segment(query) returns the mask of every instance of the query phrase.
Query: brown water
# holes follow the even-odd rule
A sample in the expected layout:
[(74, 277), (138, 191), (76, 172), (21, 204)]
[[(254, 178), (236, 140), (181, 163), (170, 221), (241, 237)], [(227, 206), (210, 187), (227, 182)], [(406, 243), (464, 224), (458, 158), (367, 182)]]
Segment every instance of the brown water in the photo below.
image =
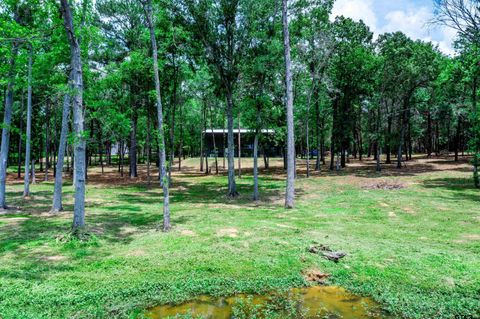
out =
[[(299, 304), (306, 313), (306, 318), (331, 318), (358, 319), (387, 318), (387, 315), (382, 315), (377, 304), (370, 299), (351, 294), (342, 288), (333, 286), (316, 286), (305, 288), (295, 288), (290, 291), (295, 297)], [(208, 296), (201, 296), (189, 302), (179, 305), (164, 305), (155, 307), (147, 311), (146, 316), (153, 319), (171, 317), (188, 314), (204, 318), (227, 319), (232, 318), (232, 311), (233, 306), (243, 299), (247, 299), (247, 295), (235, 295), (237, 296), (215, 298)], [(271, 295), (253, 295), (249, 301), (256, 305), (265, 305), (272, 299)]]

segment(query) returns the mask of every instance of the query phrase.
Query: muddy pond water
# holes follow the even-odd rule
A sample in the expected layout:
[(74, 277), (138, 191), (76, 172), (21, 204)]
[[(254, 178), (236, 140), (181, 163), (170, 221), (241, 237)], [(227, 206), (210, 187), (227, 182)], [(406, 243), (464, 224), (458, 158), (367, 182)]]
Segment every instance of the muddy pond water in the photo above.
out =
[[(341, 287), (331, 286), (315, 286), (304, 288), (294, 288), (287, 292), (289, 298), (294, 298), (294, 303), (304, 314), (303, 318), (333, 318), (352, 319), (392, 319), (392, 317), (387, 315), (381, 311), (379, 305), (369, 298), (361, 297), (350, 293)], [(202, 318), (227, 319), (234, 318), (233, 313), (235, 308), (247, 304), (256, 308), (268, 307), (269, 303), (275, 302), (274, 299), (278, 298), (278, 294), (258, 295), (244, 295), (242, 294), (229, 297), (222, 297), (216, 298), (208, 296), (200, 296), (193, 300), (179, 305), (162, 305), (149, 309), (146, 313), (147, 318), (155, 319), (160, 318), (173, 318), (178, 315), (185, 315), (189, 314), (196, 318)]]

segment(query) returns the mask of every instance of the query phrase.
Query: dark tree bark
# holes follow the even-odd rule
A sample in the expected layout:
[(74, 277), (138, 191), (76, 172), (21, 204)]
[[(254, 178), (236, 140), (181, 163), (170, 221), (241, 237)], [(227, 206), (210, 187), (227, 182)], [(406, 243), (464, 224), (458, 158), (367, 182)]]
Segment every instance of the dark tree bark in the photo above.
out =
[(455, 145), (454, 149), (455, 153), (455, 162), (459, 161), (458, 160), (459, 148), (461, 137), (462, 118), (461, 115), (459, 115), (456, 129), (455, 140)]
[(377, 143), (377, 155), (376, 166), (376, 170), (377, 172), (381, 172), (381, 148), (379, 143)]
[(98, 131), (97, 135), (98, 139), (98, 145), (99, 159), (101, 167), (101, 172), (103, 176), (104, 173), (104, 163), (103, 159), (104, 147), (105, 146), (103, 142), (102, 135), (102, 127), (101, 129), (100, 124), (97, 120), (97, 125)]
[(200, 172), (203, 172), (204, 168), (203, 164), (204, 160), (204, 129), (205, 125), (204, 120), (204, 112), (202, 108), (202, 121), (200, 139)]
[(386, 159), (385, 163), (387, 164), (391, 164), (391, 138), (392, 122), (393, 120), (391, 115), (389, 113), (387, 121), (387, 130), (386, 139), (385, 143), (386, 143), (385, 147)]
[(120, 146), (119, 153), (119, 171), (122, 178), (124, 175), (124, 166), (125, 148), (125, 143), (123, 140), (119, 142), (119, 148)]
[(432, 124), (431, 113), (429, 110), (427, 113), (427, 157), (430, 158), (432, 153)]

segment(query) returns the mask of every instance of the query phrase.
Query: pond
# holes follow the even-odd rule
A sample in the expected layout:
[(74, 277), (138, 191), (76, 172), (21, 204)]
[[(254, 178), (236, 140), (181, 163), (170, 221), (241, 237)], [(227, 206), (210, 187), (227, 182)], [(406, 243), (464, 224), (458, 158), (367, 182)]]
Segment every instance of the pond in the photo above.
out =
[(201, 296), (189, 302), (178, 305), (163, 305), (152, 308), (147, 311), (146, 316), (152, 319), (174, 317), (178, 315), (191, 315), (192, 317), (221, 319), (258, 317), (265, 318), (273, 313), (279, 318), (322, 318), (363, 319), (383, 319), (392, 318), (381, 311), (380, 307), (372, 299), (352, 294), (340, 287), (332, 286), (315, 286), (304, 288), (294, 288), (286, 292), (263, 295), (246, 295), (242, 294), (229, 297), (222, 297), (216, 298), (208, 296)]

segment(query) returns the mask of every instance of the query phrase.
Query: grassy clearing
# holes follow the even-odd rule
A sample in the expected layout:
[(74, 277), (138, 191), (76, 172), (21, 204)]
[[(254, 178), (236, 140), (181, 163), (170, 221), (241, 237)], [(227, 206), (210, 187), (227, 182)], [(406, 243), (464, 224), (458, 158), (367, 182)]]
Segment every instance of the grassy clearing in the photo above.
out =
[[(232, 201), (226, 200), (226, 176), (203, 176), (192, 167), (196, 161), (187, 161), (188, 168), (182, 173), (175, 173), (172, 194), (172, 221), (174, 228), (170, 233), (155, 232), (155, 227), (161, 219), (161, 193), (158, 187), (148, 188), (143, 181), (132, 182), (118, 177), (113, 168), (102, 178), (97, 171), (91, 172), (87, 195), (87, 223), (93, 236), (88, 243), (58, 241), (57, 236), (66, 233), (71, 223), (72, 186), (65, 186), (65, 212), (58, 216), (49, 215), (53, 185), (50, 181), (32, 186), (34, 198), (22, 200), (22, 185), (9, 183), (8, 192), (9, 204), (20, 208), (12, 213), (0, 216), (0, 318), (96, 318), (135, 317), (148, 306), (170, 302), (180, 302), (199, 294), (226, 295), (238, 292), (255, 292), (303, 285), (302, 270), (315, 268), (332, 274), (331, 282), (357, 293), (371, 296), (391, 312), (410, 318), (480, 318), (480, 193), (471, 187), (469, 167), (437, 159), (431, 161), (419, 160), (400, 172), (390, 167), (379, 176), (372, 172), (373, 163), (363, 166), (357, 163), (342, 173), (322, 173), (306, 180), (299, 172), (296, 209), (287, 211), (283, 209), (284, 180), (280, 169), (273, 169), (261, 178), (261, 203), (250, 202), (252, 178), (248, 171), (238, 180), (240, 199)], [(307, 248), (315, 242), (348, 252), (347, 256), (337, 265), (307, 252)], [(370, 185), (383, 181), (402, 184), (405, 188), (397, 190), (371, 189)]]

